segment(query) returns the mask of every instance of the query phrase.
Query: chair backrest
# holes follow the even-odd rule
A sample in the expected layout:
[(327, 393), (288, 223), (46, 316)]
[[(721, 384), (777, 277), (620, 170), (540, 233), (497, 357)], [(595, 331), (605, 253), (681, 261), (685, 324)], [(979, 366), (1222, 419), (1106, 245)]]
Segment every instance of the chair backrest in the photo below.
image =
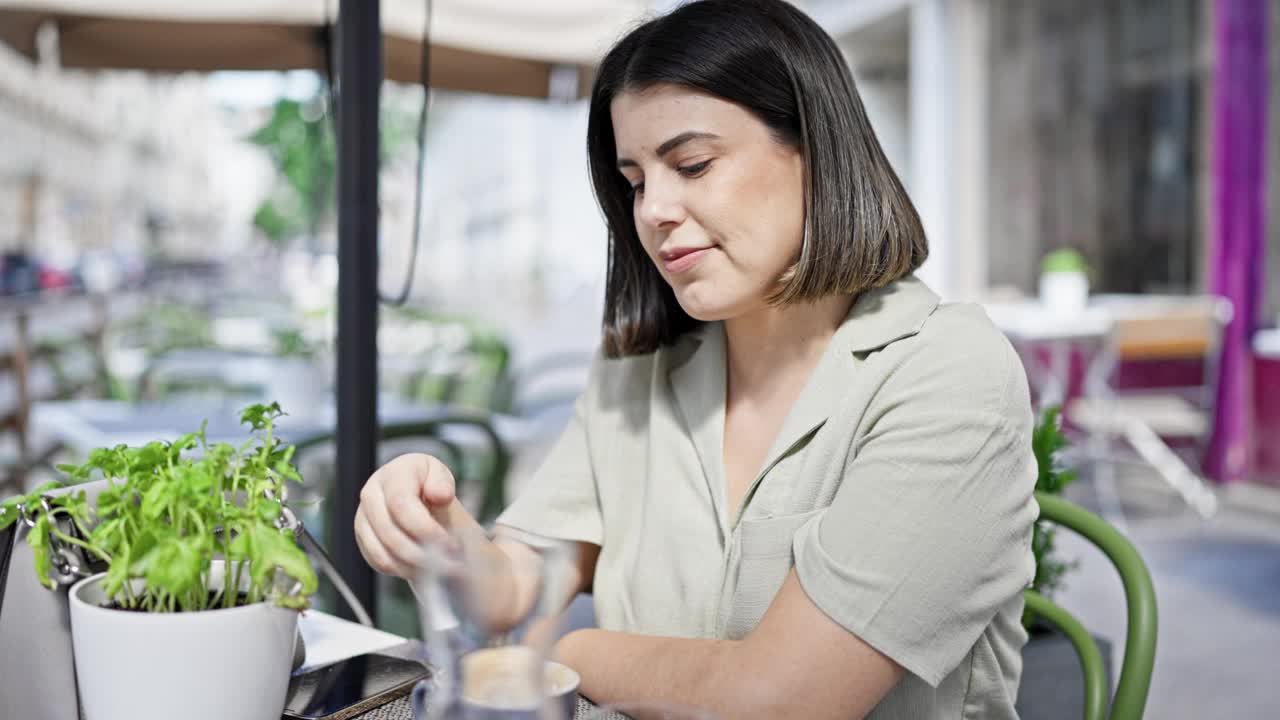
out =
[(1155, 654), (1157, 630), (1157, 606), (1153, 583), (1146, 565), (1134, 546), (1119, 532), (1100, 517), (1059, 497), (1036, 492), (1041, 518), (1076, 532), (1102, 550), (1116, 568), (1123, 584), (1127, 609), (1127, 624), (1123, 660), (1109, 715), (1106, 711), (1106, 678), (1100, 652), (1086, 630), (1068, 613), (1038, 594), (1030, 591), (1025, 592), (1028, 608), (1059, 628), (1071, 641), (1080, 656), (1085, 679), (1085, 720), (1101, 720), (1107, 716), (1115, 720), (1138, 720), (1142, 718), (1150, 686)]
[(1174, 307), (1150, 316), (1122, 317), (1116, 318), (1113, 331), (1118, 352), (1122, 360), (1179, 359), (1192, 359), (1201, 358), (1213, 351), (1218, 342), (1219, 326), (1211, 307), (1205, 306)]
[(1114, 322), (1110, 336), (1110, 351), (1115, 362), (1138, 362), (1198, 360), (1203, 362), (1200, 407), (1210, 409), (1215, 394), (1222, 335), (1233, 314), (1232, 306), (1229, 300), (1217, 296), (1205, 295), (1182, 298), (1160, 297), (1113, 306)]

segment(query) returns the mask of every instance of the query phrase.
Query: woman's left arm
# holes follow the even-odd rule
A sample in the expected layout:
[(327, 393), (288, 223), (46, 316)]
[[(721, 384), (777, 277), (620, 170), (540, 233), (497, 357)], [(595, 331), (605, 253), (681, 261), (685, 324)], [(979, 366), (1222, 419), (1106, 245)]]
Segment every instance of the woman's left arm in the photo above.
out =
[(703, 708), (723, 718), (863, 718), (904, 675), (901, 667), (831, 619), (809, 599), (793, 570), (758, 626), (741, 641), (678, 639), (634, 635), (590, 629), (578, 631), (563, 638), (556, 650), (559, 658), (582, 674), (581, 693), (598, 704), (642, 699)]

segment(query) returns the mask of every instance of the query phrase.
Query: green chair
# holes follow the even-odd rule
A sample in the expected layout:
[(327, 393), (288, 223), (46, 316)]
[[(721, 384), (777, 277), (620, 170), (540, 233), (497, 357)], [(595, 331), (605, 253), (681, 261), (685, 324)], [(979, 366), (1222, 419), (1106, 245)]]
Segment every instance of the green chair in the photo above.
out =
[(1085, 720), (1140, 720), (1143, 715), (1152, 675), (1157, 635), (1157, 606), (1151, 575), (1135, 547), (1120, 533), (1098, 516), (1059, 497), (1037, 492), (1036, 499), (1040, 507), (1040, 517), (1080, 534), (1104, 552), (1115, 566), (1122, 580), (1127, 606), (1127, 626), (1121, 670), (1109, 712), (1106, 694), (1108, 680), (1101, 653), (1089, 633), (1075, 618), (1040, 594), (1029, 590), (1024, 592), (1027, 608), (1040, 616), (1067, 636), (1080, 656), (1085, 684)]

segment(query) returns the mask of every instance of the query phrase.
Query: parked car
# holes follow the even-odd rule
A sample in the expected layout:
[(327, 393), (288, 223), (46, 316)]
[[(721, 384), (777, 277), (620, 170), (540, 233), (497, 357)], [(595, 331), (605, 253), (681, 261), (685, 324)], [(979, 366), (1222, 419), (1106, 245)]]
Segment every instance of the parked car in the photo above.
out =
[(29, 256), (23, 253), (10, 252), (0, 255), (0, 295), (8, 296), (30, 294), (38, 292), (40, 288), (39, 270), (34, 260)]
[(56, 291), (67, 292), (74, 291), (78, 286), (77, 278), (72, 273), (54, 266), (26, 253), (20, 252), (7, 252), (0, 256), (0, 295), (11, 296), (30, 295), (45, 291)]

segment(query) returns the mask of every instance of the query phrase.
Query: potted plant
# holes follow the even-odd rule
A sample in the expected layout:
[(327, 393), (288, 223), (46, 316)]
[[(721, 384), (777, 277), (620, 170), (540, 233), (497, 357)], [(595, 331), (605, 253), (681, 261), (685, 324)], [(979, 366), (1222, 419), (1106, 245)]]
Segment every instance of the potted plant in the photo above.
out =
[(286, 482), (300, 480), (291, 462), (294, 449), (274, 436), (274, 425), (282, 410), (274, 404), (247, 407), (240, 420), (251, 427), (248, 440), (239, 446), (208, 443), (203, 428), (171, 443), (155, 442), (136, 448), (122, 446), (93, 450), (84, 465), (59, 467), (75, 482), (105, 480), (105, 486), (92, 502), (82, 488), (49, 495), (50, 485), (0, 504), (0, 529), (22, 518), (31, 527), (26, 537), (35, 558), (35, 571), (42, 584), (55, 587), (50, 571), (66, 567), (67, 553), (104, 565), (106, 570), (77, 581), (69, 592), (72, 643), (81, 708), (86, 720), (195, 719), (278, 720), (283, 710), (292, 663), (298, 613), (317, 589), (317, 578), (304, 552), (296, 544), (282, 503)]
[[(1069, 443), (1061, 428), (1061, 409), (1055, 406), (1045, 410), (1040, 421), (1033, 431), (1032, 440), (1033, 452), (1036, 458), (1038, 471), (1035, 491), (1059, 496), (1079, 476), (1075, 470), (1066, 469), (1060, 461), (1060, 453)], [(1035, 560), (1035, 573), (1030, 589), (1049, 599), (1061, 588), (1063, 577), (1077, 564), (1063, 561), (1054, 554), (1056, 529), (1049, 521), (1037, 520), (1033, 527), (1032, 550)], [(1029, 630), (1036, 626), (1036, 617), (1028, 611), (1024, 614), (1023, 623)]]
[[(1017, 701), (1019, 716), (1038, 718), (1080, 718), (1083, 713), (1083, 678), (1077, 654), (1070, 641), (1029, 610), (1024, 612), (1022, 621), (1030, 636), (1022, 654), (1023, 670)], [(1038, 469), (1036, 491), (1058, 496), (1077, 478), (1079, 473), (1064, 466), (1059, 455), (1070, 443), (1061, 429), (1061, 408), (1051, 407), (1044, 411), (1032, 434), (1032, 446)], [(1033, 527), (1032, 550), (1035, 560), (1035, 573), (1030, 589), (1050, 599), (1061, 589), (1065, 576), (1078, 565), (1064, 560), (1056, 554), (1056, 529), (1049, 521), (1037, 520)], [(1106, 639), (1094, 636), (1097, 643), (1109, 672), (1111, 644)]]
[(1049, 253), (1042, 260), (1039, 287), (1040, 302), (1052, 311), (1063, 313), (1072, 313), (1082, 311), (1087, 303), (1089, 291), (1088, 267), (1082, 255), (1074, 249), (1060, 249)]

